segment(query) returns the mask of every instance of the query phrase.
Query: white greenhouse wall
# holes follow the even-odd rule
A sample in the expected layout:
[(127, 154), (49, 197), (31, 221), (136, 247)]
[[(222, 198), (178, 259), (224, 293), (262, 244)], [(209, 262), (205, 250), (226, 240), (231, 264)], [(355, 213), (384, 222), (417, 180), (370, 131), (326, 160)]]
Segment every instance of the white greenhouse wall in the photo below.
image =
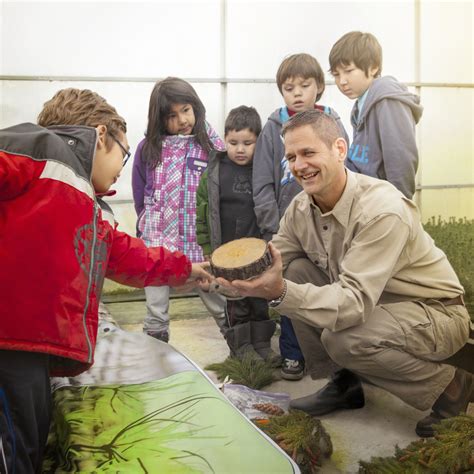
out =
[[(328, 69), (328, 55), (332, 45), (342, 34), (352, 30), (370, 31), (376, 35), (382, 45), (384, 56), (383, 73), (395, 76), (420, 95), (425, 111), (417, 130), (421, 157), (416, 198), (425, 220), (434, 215), (474, 218), (473, 73), (473, 7), (471, 1), (377, 1), (363, 2), (318, 1), (212, 0), (204, 1), (154, 1), (145, 2), (79, 1), (4, 1), (0, 2), (0, 129), (26, 120), (34, 122), (43, 105), (57, 90), (67, 87), (91, 88), (102, 95), (126, 118), (129, 126), (128, 138), (133, 151), (143, 136), (146, 125), (149, 95), (156, 80), (170, 75), (182, 77), (192, 82), (206, 107), (208, 120), (222, 134), (224, 117), (231, 108), (241, 104), (255, 105), (264, 122), (271, 111), (283, 103), (273, 79), (279, 64), (286, 55), (297, 52), (308, 52), (319, 60), (324, 70)], [(111, 201), (123, 229), (134, 233), (135, 216), (131, 202), (131, 166), (127, 166), (116, 186), (118, 193)], [(327, 86), (321, 103), (330, 105), (339, 112), (350, 136), (349, 113), (353, 103), (339, 93), (328, 73)]]

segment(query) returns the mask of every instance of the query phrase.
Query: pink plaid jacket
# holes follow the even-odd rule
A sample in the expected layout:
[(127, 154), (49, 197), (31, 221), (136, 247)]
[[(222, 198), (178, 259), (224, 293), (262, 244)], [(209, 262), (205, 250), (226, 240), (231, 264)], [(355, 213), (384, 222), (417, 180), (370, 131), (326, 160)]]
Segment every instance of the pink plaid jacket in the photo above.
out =
[[(152, 180), (152, 188), (148, 193), (146, 187), (143, 198), (144, 207), (138, 218), (137, 228), (141, 237), (147, 246), (163, 246), (171, 251), (180, 250), (193, 262), (199, 262), (204, 261), (202, 251), (196, 240), (196, 194), (200, 178), (207, 167), (208, 161), (208, 155), (196, 141), (193, 135), (187, 136), (175, 135), (166, 137), (163, 142), (161, 162), (154, 170), (147, 167), (146, 173), (153, 173)], [(215, 149), (223, 151), (226, 147), (213, 128), (208, 125), (208, 134)]]

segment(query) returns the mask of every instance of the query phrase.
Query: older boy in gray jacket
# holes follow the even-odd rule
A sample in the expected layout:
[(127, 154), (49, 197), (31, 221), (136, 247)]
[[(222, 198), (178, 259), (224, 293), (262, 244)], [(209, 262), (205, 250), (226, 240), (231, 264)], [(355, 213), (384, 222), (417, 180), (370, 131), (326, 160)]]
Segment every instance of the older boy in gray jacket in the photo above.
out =
[(421, 118), (423, 109), (418, 96), (409, 92), (406, 86), (398, 82), (395, 78), (390, 76), (380, 77), (382, 68), (382, 48), (373, 34), (354, 31), (344, 35), (334, 44), (329, 56), (330, 70), (340, 91), (350, 99), (356, 99), (351, 115), (351, 123), (353, 127), (353, 140), (347, 155), (346, 166), (353, 171), (388, 181), (403, 193), (410, 200), (415, 192), (415, 176), (418, 165), (418, 153), (415, 137), (415, 126)]

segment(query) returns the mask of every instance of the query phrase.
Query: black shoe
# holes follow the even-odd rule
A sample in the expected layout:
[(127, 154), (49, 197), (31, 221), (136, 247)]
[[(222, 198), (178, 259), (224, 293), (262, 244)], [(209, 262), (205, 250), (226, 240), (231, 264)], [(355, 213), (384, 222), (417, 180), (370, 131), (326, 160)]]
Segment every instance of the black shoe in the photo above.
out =
[(146, 334), (150, 336), (163, 342), (168, 343), (169, 339), (169, 332), (166, 330), (162, 331), (146, 331)]
[(305, 369), (304, 361), (295, 360), (284, 358), (282, 362), (281, 372), (281, 377), (286, 380), (299, 380), (303, 378), (304, 374), (304, 367)]
[(435, 426), (441, 422), (443, 418), (434, 412), (430, 412), (432, 413), (419, 421), (416, 426), (415, 431), (418, 436), (423, 438), (434, 437), (436, 433)]
[(461, 413), (465, 412), (470, 402), (474, 402), (474, 375), (462, 369), (458, 368), (455, 373), (453, 380), (448, 386), (454, 384), (454, 396), (448, 394), (446, 390), (441, 394), (433, 405), (431, 413), (417, 423), (415, 430), (418, 436), (425, 438), (435, 436), (436, 432), (434, 425), (439, 424), (442, 420), (459, 415)]
[(330, 413), (339, 409), (355, 409), (364, 407), (365, 403), (364, 395), (361, 383), (358, 377), (347, 369), (342, 369), (333, 374), (331, 381), (317, 392), (307, 396), (290, 401), (290, 408), (303, 411), (313, 416), (318, 416)]

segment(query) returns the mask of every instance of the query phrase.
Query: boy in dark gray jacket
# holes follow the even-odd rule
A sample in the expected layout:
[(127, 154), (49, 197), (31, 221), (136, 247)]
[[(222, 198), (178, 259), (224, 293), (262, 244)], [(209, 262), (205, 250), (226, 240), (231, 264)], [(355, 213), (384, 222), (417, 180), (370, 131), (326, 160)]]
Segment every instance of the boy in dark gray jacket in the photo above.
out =
[[(207, 260), (214, 249), (227, 242), (244, 237), (262, 237), (256, 222), (252, 192), (252, 175), (254, 151), (257, 138), (261, 131), (261, 121), (257, 111), (253, 107), (241, 106), (230, 110), (225, 123), (225, 136), (226, 152), (211, 152), (207, 169), (202, 175), (197, 192), (197, 212), (196, 219), (197, 241), (202, 248)], [(271, 349), (271, 338), (275, 331), (276, 323), (269, 318), (267, 301), (261, 298), (250, 298), (227, 299), (226, 308), (227, 325), (220, 328), (227, 342), (232, 356), (238, 358), (248, 357), (258, 360), (265, 360), (275, 366), (281, 365), (281, 357)]]
[(344, 35), (334, 44), (329, 56), (330, 70), (340, 91), (351, 99), (356, 99), (351, 115), (351, 123), (353, 127), (353, 140), (346, 159), (346, 165), (350, 170), (366, 175), (389, 181), (410, 200), (415, 192), (415, 176), (418, 165), (418, 153), (415, 137), (415, 126), (421, 118), (423, 109), (418, 96), (409, 92), (406, 86), (398, 82), (395, 78), (390, 76), (380, 77), (382, 68), (382, 48), (373, 34), (354, 31)]
[[(291, 174), (285, 156), (284, 143), (281, 135), (282, 125), (293, 115), (302, 111), (316, 109), (333, 117), (336, 121), (344, 138), (348, 141), (348, 136), (337, 113), (329, 107), (317, 104), (325, 89), (324, 72), (316, 59), (308, 54), (301, 53), (292, 55), (284, 59), (280, 65), (276, 75), (277, 85), (286, 105), (277, 109), (271, 114), (258, 139), (255, 151), (253, 179), (253, 194), (257, 223), (265, 239), (269, 241), (278, 230), (280, 220), (291, 201), (302, 189)], [(290, 320), (285, 316), (281, 316), (280, 352), (283, 358), (281, 376), (288, 380), (300, 380), (304, 374), (304, 359)]]

